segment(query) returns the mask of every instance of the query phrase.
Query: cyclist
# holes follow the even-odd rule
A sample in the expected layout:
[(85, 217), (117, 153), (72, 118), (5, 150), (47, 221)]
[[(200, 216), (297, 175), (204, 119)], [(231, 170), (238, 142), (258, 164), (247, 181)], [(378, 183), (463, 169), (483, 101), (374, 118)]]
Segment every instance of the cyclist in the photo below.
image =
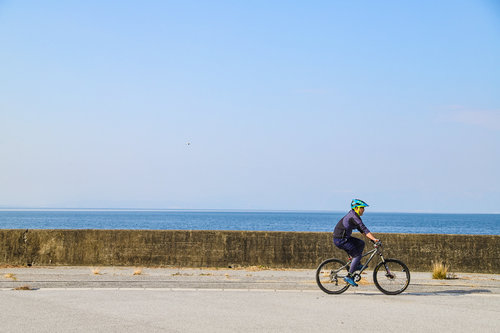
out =
[(364, 224), (361, 219), (365, 208), (369, 206), (364, 201), (357, 199), (353, 199), (351, 203), (351, 209), (337, 224), (334, 230), (333, 237), (333, 241), (335, 246), (347, 252), (352, 258), (352, 260), (348, 275), (343, 280), (356, 288), (358, 285), (353, 279), (353, 273), (362, 268), (361, 259), (365, 244), (363, 240), (351, 236), (353, 229), (357, 229), (368, 238), (376, 243), (378, 241)]

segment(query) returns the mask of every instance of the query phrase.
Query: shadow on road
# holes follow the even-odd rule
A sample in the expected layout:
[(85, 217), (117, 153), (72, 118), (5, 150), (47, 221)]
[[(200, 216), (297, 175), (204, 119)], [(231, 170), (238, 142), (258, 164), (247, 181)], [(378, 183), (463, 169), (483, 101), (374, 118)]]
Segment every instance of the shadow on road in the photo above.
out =
[(464, 290), (456, 289), (452, 289), (450, 290), (444, 290), (429, 292), (414, 292), (404, 293), (407, 295), (421, 296), (438, 295), (446, 295), (457, 296), (464, 295), (477, 294), (481, 294), (492, 293), (491, 290), (487, 289), (476, 289)]

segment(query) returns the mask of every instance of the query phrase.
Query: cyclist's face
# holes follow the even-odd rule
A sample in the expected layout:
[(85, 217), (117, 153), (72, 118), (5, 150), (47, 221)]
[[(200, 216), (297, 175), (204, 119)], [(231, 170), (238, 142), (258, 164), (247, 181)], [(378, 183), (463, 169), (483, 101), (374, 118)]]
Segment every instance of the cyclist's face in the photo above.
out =
[(364, 207), (359, 207), (358, 214), (360, 216), (362, 216), (364, 212)]

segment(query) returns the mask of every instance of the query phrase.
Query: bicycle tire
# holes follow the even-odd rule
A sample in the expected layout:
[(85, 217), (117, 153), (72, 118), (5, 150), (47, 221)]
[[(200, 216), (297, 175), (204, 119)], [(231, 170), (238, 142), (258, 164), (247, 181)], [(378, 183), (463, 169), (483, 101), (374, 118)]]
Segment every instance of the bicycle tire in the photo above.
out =
[(373, 279), (376, 286), (382, 293), (389, 295), (396, 295), (402, 293), (408, 286), (410, 282), (410, 272), (408, 268), (402, 261), (395, 259), (385, 259), (385, 262), (380, 262), (375, 268), (373, 274)]
[(344, 292), (348, 289), (350, 285), (342, 279), (348, 274), (348, 265), (344, 262), (338, 259), (327, 259), (321, 263), (318, 267), (316, 271), (316, 281), (318, 285), (321, 290), (328, 294), (340, 294)]

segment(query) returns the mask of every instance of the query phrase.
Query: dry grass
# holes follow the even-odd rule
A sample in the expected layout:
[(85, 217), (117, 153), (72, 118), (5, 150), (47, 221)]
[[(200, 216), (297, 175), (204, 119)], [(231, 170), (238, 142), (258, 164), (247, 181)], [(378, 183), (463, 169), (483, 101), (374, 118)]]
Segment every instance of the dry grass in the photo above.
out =
[(233, 265), (235, 266), (230, 268), (228, 267), (218, 267), (214, 266), (200, 267), (188, 267), (184, 266), (164, 265), (152, 265), (146, 267), (149, 269), (170, 269), (193, 270), (205, 270), (222, 271), (227, 270), (250, 271), (262, 271), (266, 270), (275, 271), (296, 271), (294, 272), (309, 270), (302, 268), (292, 268), (274, 267), (259, 265), (261, 266), (249, 266)]
[(441, 262), (437, 262), (439, 263), (434, 263), (433, 266), (432, 278), (435, 279), (447, 279), (448, 277), (448, 266)]
[(22, 286), (20, 286), (13, 289), (15, 290), (33, 290), (30, 286), (26, 285)]
[(15, 281), (17, 280), (17, 277), (12, 273), (8, 273), (3, 276), (6, 278), (7, 278), (11, 279)]
[(96, 275), (101, 275), (100, 269), (98, 268), (94, 268), (92, 271), (93, 274)]
[(140, 269), (136, 269), (133, 273), (133, 275), (142, 275), (142, 269), (138, 268)]
[(272, 270), (269, 267), (261, 265), (257, 266), (252, 266), (244, 267), (243, 269), (247, 271), (257, 271)]
[(23, 268), (27, 266), (23, 265), (14, 265), (6, 264), (2, 264), (1, 266), (0, 264), (0, 268)]

